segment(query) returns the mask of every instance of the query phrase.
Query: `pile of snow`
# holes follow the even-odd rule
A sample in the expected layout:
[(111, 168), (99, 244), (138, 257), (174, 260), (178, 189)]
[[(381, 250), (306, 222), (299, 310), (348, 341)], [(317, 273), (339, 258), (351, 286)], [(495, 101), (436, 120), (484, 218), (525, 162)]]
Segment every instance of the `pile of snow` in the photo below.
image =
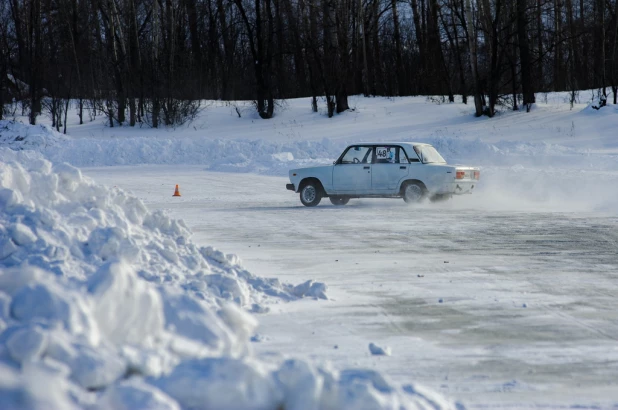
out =
[[(263, 140), (190, 138), (181, 136), (175, 138), (134, 136), (134, 129), (120, 128), (127, 136), (108, 138), (77, 138), (65, 136), (46, 126), (31, 126), (12, 121), (0, 121), (0, 145), (16, 150), (36, 150), (54, 163), (66, 162), (79, 167), (125, 165), (162, 164), (203, 165), (206, 170), (226, 172), (246, 172), (285, 176), (290, 169), (315, 165), (331, 164), (348, 144), (361, 142), (363, 139), (334, 141), (325, 138), (317, 141), (297, 140), (284, 142)], [(426, 142), (434, 145), (449, 163), (462, 163), (484, 166), (492, 165), (509, 166), (520, 164), (525, 166), (586, 167), (591, 161), (589, 154), (579, 149), (541, 142), (523, 142), (503, 141), (495, 143), (487, 143), (480, 139), (463, 139), (457, 135), (436, 135), (396, 138), (400, 141)], [(594, 161), (598, 169), (618, 170), (616, 156), (596, 156)], [(393, 139), (384, 135), (382, 139)], [(371, 138), (375, 141), (381, 138)]]
[(0, 408), (62, 408), (125, 409), (148, 408), (234, 409), (369, 408), (454, 408), (453, 404), (435, 394), (412, 386), (396, 387), (375, 372), (364, 370), (337, 371), (292, 359), (279, 363), (263, 363), (252, 356), (249, 340), (258, 323), (243, 307), (261, 311), (271, 298), (290, 300), (304, 296), (326, 298), (324, 284), (308, 282), (296, 287), (253, 276), (242, 268), (235, 256), (225, 255), (212, 248), (198, 247), (189, 240), (190, 231), (180, 222), (150, 211), (138, 200), (119, 190), (98, 186), (69, 164), (53, 164), (35, 152), (0, 149)]
[(325, 139), (317, 142), (269, 142), (258, 140), (236, 139), (156, 138), (130, 136), (111, 138), (73, 138), (59, 133), (50, 127), (42, 125), (33, 127), (14, 121), (0, 121), (0, 147), (5, 146), (15, 150), (34, 150), (40, 152), (53, 163), (66, 162), (78, 167), (95, 166), (156, 164), (167, 164), (204, 165), (205, 169), (226, 172), (248, 172), (277, 175), (285, 175), (291, 167), (306, 166), (328, 163), (332, 155), (339, 155), (342, 145)]

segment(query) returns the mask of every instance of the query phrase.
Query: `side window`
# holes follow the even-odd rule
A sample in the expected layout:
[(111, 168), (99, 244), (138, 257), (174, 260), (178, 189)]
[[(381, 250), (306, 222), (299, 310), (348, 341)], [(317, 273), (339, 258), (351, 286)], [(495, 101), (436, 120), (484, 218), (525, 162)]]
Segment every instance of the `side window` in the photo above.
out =
[(374, 148), (376, 153), (375, 158), (375, 163), (396, 163), (396, 154), (397, 148), (395, 147), (382, 146), (378, 146)]
[(354, 146), (349, 148), (341, 159), (340, 164), (348, 164), (367, 163), (371, 162), (372, 152), (372, 147), (366, 146)]
[(416, 146), (414, 146), (414, 151), (409, 153), (409, 159), (411, 163), (414, 162), (421, 162), (419, 158), (420, 156), (420, 151), (418, 147)]
[(398, 159), (399, 163), (403, 164), (407, 164), (410, 162), (406, 154), (405, 150), (401, 147), (398, 148), (399, 152)]

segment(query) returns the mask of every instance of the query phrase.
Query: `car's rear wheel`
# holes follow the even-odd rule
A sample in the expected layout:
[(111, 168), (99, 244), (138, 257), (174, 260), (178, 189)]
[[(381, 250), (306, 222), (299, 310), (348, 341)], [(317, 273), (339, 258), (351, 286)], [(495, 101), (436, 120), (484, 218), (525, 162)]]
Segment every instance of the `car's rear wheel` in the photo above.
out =
[(350, 198), (349, 197), (341, 196), (330, 196), (329, 198), (331, 203), (336, 206), (341, 206), (345, 205), (349, 202)]
[(321, 188), (318, 183), (313, 181), (308, 182), (304, 183), (300, 190), (300, 199), (302, 204), (309, 207), (317, 206), (320, 202), (322, 197), (321, 192)]
[(403, 189), (403, 198), (406, 203), (412, 204), (421, 202), (425, 196), (425, 188), (422, 184), (415, 182), (408, 182)]

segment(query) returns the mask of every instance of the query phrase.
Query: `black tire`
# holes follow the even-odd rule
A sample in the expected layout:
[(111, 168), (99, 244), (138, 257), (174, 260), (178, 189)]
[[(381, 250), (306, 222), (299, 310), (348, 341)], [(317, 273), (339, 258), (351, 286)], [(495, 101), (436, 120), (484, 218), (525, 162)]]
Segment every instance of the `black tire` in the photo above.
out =
[(408, 182), (403, 186), (402, 191), (402, 197), (406, 203), (411, 204), (419, 203), (425, 198), (426, 194), (426, 188), (421, 183), (415, 182)]
[(349, 197), (341, 196), (330, 196), (329, 198), (331, 203), (336, 206), (343, 206), (345, 205), (349, 202), (350, 198)]
[(300, 200), (303, 205), (310, 207), (317, 206), (320, 202), (322, 198), (322, 194), (321, 187), (319, 183), (315, 181), (310, 181), (303, 184), (300, 189)]

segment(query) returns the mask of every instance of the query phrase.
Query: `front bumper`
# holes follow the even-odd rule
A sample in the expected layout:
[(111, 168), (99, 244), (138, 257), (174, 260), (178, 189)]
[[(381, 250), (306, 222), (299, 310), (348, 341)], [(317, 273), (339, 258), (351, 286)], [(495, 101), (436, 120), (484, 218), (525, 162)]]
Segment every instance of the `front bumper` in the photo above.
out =
[(286, 184), (286, 189), (288, 190), (295, 191), (295, 187), (294, 184)]

